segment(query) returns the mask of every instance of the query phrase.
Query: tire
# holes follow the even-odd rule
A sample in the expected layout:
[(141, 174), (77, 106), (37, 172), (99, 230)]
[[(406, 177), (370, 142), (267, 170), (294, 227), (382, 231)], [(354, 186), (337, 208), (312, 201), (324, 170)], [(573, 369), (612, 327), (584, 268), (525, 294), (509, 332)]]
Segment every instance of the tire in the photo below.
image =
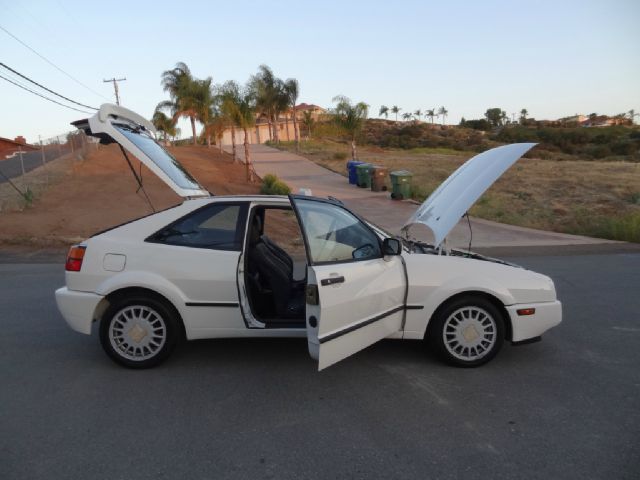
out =
[(505, 331), (503, 314), (488, 300), (479, 296), (466, 296), (452, 301), (437, 311), (430, 326), (427, 340), (430, 346), (445, 362), (458, 367), (475, 367), (485, 364), (495, 357), (501, 348), (504, 341)]
[(180, 336), (180, 329), (178, 315), (174, 308), (164, 301), (148, 296), (138, 294), (119, 298), (112, 302), (103, 315), (100, 325), (100, 341), (103, 348), (109, 357), (117, 363), (128, 368), (141, 369), (154, 367), (166, 359), (172, 352)]

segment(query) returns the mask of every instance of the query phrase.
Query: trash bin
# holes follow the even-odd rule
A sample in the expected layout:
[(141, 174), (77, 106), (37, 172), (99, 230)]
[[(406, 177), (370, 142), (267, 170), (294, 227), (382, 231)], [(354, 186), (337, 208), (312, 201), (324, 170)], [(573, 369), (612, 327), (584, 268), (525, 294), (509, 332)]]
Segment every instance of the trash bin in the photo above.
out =
[(371, 190), (376, 192), (387, 191), (386, 178), (388, 173), (388, 169), (386, 167), (378, 165), (373, 165), (371, 168)]
[(367, 163), (363, 163), (356, 166), (357, 176), (357, 186), (363, 188), (371, 188), (371, 176), (370, 172), (371, 164)]
[(350, 160), (352, 161), (347, 162), (347, 167), (349, 184), (357, 185), (357, 172), (356, 167), (366, 162), (364, 162), (359, 161), (355, 160)]
[(398, 200), (406, 199), (410, 198), (411, 194), (411, 187), (412, 173), (408, 171), (404, 170), (394, 171), (390, 173), (392, 188), (391, 198)]

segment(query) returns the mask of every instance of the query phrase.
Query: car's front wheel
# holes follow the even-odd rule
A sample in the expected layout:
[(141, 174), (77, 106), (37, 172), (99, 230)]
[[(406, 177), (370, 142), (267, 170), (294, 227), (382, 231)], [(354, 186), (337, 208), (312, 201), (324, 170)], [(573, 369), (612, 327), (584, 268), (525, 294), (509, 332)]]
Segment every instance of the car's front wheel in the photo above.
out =
[(430, 326), (428, 339), (431, 346), (445, 361), (456, 366), (467, 367), (479, 366), (488, 362), (499, 352), (504, 340), (504, 319), (500, 311), (488, 300), (479, 296), (469, 296), (456, 299), (439, 310), (434, 317)]
[(177, 315), (174, 309), (163, 301), (150, 297), (136, 295), (115, 299), (106, 310), (102, 318), (100, 326), (100, 340), (103, 347), (110, 358), (121, 365), (131, 368), (149, 368), (157, 365), (167, 358), (175, 346), (180, 332)]

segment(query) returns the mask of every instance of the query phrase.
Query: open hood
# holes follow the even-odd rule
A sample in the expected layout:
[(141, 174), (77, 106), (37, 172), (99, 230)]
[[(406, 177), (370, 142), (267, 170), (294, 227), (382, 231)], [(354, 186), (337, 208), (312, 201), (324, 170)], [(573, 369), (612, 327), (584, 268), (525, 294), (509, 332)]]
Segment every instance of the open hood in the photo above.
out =
[(155, 128), (148, 120), (134, 112), (123, 107), (111, 104), (103, 104), (98, 112), (93, 117), (71, 123), (89, 135), (99, 138), (102, 144), (117, 143), (130, 152), (180, 196), (184, 198), (207, 197), (211, 194), (199, 184), (173, 156), (154, 139)]
[(403, 226), (405, 232), (412, 224), (421, 223), (427, 226), (433, 233), (435, 238), (434, 246), (439, 247), (441, 243), (447, 236), (460, 219), (496, 180), (523, 155), (535, 145), (535, 143), (517, 143), (498, 147), (484, 152), (471, 158), (461, 166), (452, 174), (432, 193)]

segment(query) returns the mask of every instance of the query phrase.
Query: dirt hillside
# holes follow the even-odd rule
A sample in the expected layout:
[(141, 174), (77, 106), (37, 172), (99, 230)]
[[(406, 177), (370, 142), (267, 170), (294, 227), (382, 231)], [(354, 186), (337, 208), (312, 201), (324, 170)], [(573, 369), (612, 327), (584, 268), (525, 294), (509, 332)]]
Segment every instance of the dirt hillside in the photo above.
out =
[[(27, 245), (42, 247), (62, 247), (104, 229), (152, 212), (141, 191), (136, 194), (137, 184), (117, 145), (101, 146), (83, 160), (72, 158), (62, 159), (27, 175), (26, 184), (38, 182), (39, 178), (56, 170), (55, 179), (46, 187), (36, 191), (36, 197), (32, 205), (21, 210), (13, 208), (0, 212), (0, 247)], [(172, 153), (203, 186), (215, 194), (223, 195), (228, 194), (258, 193), (259, 185), (244, 183), (244, 167), (234, 163), (228, 154), (220, 154), (217, 150), (197, 146), (171, 148)], [(142, 165), (143, 184), (156, 210), (180, 203), (181, 199), (167, 186)], [(130, 156), (137, 171), (142, 167), (135, 157)], [(2, 189), (8, 189), (8, 185), (2, 185)]]

